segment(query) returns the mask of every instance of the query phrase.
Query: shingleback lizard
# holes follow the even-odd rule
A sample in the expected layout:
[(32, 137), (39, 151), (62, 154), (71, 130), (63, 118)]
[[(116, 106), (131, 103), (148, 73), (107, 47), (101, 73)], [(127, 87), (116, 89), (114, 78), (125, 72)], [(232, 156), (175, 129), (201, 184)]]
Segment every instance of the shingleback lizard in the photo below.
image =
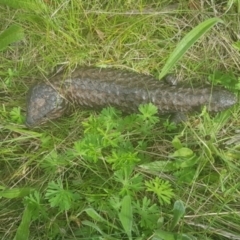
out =
[(129, 71), (108, 68), (100, 69), (101, 68), (82, 67), (69, 74), (60, 73), (51, 78), (49, 83), (42, 83), (34, 85), (29, 91), (27, 101), (27, 109), (26, 126), (33, 127), (42, 124), (49, 120), (62, 116), (70, 104), (74, 104), (85, 109), (101, 109), (108, 106), (113, 106), (127, 113), (137, 112), (140, 104), (153, 103), (158, 109), (159, 114), (185, 112), (190, 112), (198, 110), (203, 106), (206, 105), (209, 111), (217, 112), (225, 109), (233, 105), (237, 102), (236, 96), (229, 91), (221, 87), (217, 87), (206, 84), (199, 87), (194, 87), (185, 84), (175, 85), (168, 84), (158, 80), (151, 76)]

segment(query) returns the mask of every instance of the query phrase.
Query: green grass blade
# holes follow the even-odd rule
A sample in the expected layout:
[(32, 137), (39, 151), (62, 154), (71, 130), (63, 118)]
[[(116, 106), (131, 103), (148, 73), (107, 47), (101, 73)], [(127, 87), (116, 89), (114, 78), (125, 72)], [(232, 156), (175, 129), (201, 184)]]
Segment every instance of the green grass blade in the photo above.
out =
[(96, 222), (103, 222), (112, 227), (116, 229), (118, 229), (117, 227), (106, 220), (93, 209), (91, 208), (86, 209), (85, 211), (89, 217), (90, 217)]
[(37, 5), (31, 0), (0, 0), (0, 4), (4, 5), (17, 9), (21, 8), (24, 9), (34, 9), (33, 7)]
[(28, 207), (30, 206), (27, 206), (24, 211), (24, 212), (21, 223), (20, 224), (17, 230), (14, 240), (27, 240), (29, 236), (29, 229), (31, 221), (32, 216), (32, 212), (30, 208)]
[(93, 223), (87, 220), (83, 220), (82, 223), (83, 225), (88, 226), (94, 229), (101, 234), (104, 235), (104, 233), (99, 226), (95, 223)]
[(9, 44), (22, 40), (24, 36), (23, 30), (20, 26), (14, 25), (12, 25), (2, 33), (0, 35), (0, 51), (5, 50), (8, 46)]
[(131, 197), (128, 195), (124, 197), (121, 203), (121, 210), (119, 214), (119, 218), (125, 231), (129, 238), (130, 239), (132, 239), (131, 235), (132, 233), (133, 214), (132, 212)]
[(189, 32), (179, 43), (175, 49), (169, 57), (161, 72), (159, 76), (159, 79), (163, 78), (169, 71), (174, 65), (185, 53), (197, 40), (213, 27), (216, 23), (220, 22), (223, 23), (222, 19), (216, 18), (211, 18), (201, 23)]
[(175, 235), (174, 233), (163, 231), (165, 230), (158, 230), (154, 233), (153, 238), (155, 240), (176, 240)]

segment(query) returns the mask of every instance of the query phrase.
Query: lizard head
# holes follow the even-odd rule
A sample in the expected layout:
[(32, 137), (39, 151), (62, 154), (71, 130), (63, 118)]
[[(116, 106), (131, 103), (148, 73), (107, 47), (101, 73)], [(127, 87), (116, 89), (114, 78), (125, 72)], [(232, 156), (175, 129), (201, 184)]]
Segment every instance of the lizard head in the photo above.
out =
[(227, 90), (223, 89), (216, 88), (216, 89), (212, 91), (210, 105), (210, 111), (216, 112), (221, 111), (230, 107), (237, 103), (237, 97), (231, 92)]
[(60, 94), (60, 93), (51, 86), (43, 83), (44, 84), (38, 84), (34, 86), (29, 90), (27, 100), (27, 113), (25, 125), (30, 128), (44, 123), (49, 120), (57, 118), (63, 115), (64, 112), (67, 106), (67, 102)]

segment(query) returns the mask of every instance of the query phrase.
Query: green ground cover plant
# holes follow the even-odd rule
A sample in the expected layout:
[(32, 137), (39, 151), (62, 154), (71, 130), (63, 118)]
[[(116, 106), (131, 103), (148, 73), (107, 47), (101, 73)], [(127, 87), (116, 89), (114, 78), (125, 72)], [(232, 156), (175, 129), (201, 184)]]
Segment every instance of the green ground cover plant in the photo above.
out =
[(69, 115), (34, 129), (28, 129), (24, 126), (26, 94), (32, 84), (46, 80), (48, 75), (63, 66), (70, 69), (78, 65), (86, 65), (127, 69), (153, 75), (160, 79), (171, 71), (188, 84), (192, 84), (207, 81), (211, 84), (224, 86), (237, 94), (240, 88), (239, 81), (239, 1), (147, 1), (51, 0), (0, 0), (0, 182), (0, 237), (5, 240), (12, 239), (97, 239), (115, 240), (119, 239), (156, 240), (204, 239), (209, 240), (240, 239), (240, 166), (239, 105), (217, 114), (209, 114), (205, 106), (198, 114), (191, 114), (186, 122), (179, 124), (173, 124), (167, 116), (158, 116), (156, 107), (152, 104), (140, 105), (138, 114), (125, 115), (117, 109), (109, 107), (99, 112), (75, 110)]

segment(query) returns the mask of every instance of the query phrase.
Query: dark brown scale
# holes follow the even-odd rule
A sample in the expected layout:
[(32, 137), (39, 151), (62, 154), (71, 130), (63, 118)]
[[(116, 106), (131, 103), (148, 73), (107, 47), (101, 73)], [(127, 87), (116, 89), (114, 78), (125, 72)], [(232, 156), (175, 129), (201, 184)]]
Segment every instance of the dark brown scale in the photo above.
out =
[(108, 106), (113, 106), (127, 113), (137, 112), (140, 104), (148, 103), (152, 103), (158, 107), (159, 114), (167, 113), (188, 112), (197, 110), (202, 106), (206, 105), (210, 111), (220, 111), (234, 105), (237, 101), (235, 95), (225, 89), (217, 87), (212, 88), (211, 85), (206, 85), (196, 88), (192, 88), (192, 86), (180, 85), (170, 85), (158, 80), (151, 76), (123, 70), (111, 69), (89, 68), (80, 68), (69, 75), (60, 73), (52, 78), (48, 84), (44, 83), (36, 85), (30, 89), (27, 104), (27, 116), (26, 125), (31, 127), (61, 116), (65, 111), (70, 102), (83, 108), (94, 109), (101, 109)]

